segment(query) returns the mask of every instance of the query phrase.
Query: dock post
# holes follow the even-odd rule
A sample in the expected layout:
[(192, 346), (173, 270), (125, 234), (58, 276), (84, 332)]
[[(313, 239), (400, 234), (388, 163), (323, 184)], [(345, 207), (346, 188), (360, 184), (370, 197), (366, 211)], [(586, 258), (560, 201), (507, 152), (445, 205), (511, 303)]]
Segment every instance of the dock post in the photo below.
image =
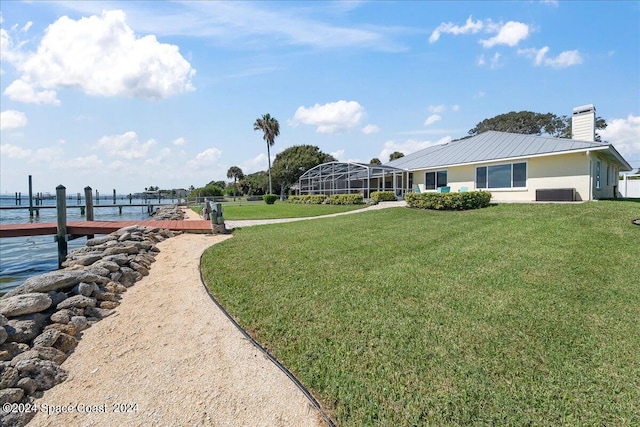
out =
[(66, 235), (67, 237), (66, 212), (66, 197), (65, 199), (66, 188), (62, 185), (56, 186), (57, 223), (57, 235), (56, 237), (58, 249), (58, 265), (61, 267), (66, 258), (68, 249)]
[(33, 218), (33, 201), (32, 182), (32, 175), (28, 175), (29, 198), (29, 214), (30, 218)]
[(84, 188), (85, 194), (85, 199), (86, 217), (86, 221), (92, 221), (94, 220), (93, 209), (93, 204), (92, 191), (91, 187), (88, 186)]
[[(90, 186), (84, 187), (85, 195), (86, 221), (93, 221), (94, 219), (93, 202), (92, 194), (92, 190)], [(90, 239), (94, 237), (93, 235), (88, 235), (87, 238)], [(96, 193), (97, 195), (97, 191), (96, 189)]]
[(116, 191), (117, 190), (113, 189), (113, 203), (115, 206), (116, 202)]

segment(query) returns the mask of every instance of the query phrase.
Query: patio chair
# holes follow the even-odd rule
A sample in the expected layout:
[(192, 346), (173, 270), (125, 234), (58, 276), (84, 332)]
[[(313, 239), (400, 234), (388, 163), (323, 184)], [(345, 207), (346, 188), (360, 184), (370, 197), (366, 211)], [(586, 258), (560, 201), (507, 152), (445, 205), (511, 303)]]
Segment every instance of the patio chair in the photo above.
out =
[(420, 189), (418, 185), (416, 185), (414, 191), (414, 192), (419, 194), (420, 193), (421, 193)]
[(468, 187), (466, 186), (462, 186), (461, 188), (460, 186), (459, 192), (466, 192), (468, 191)]
[(450, 191), (450, 187), (448, 186), (444, 186), (442, 187), (438, 187), (437, 190), (438, 193), (449, 193)]

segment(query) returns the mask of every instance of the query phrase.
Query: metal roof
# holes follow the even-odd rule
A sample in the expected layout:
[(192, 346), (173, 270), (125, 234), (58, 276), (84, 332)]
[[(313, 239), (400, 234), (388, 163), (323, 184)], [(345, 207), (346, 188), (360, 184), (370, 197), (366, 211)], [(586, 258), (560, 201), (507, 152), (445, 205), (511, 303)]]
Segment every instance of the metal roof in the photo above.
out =
[(467, 164), (532, 156), (555, 154), (574, 151), (584, 151), (594, 149), (607, 149), (620, 161), (623, 166), (628, 164), (611, 145), (599, 142), (580, 141), (571, 139), (543, 137), (535, 135), (527, 135), (492, 131), (488, 131), (472, 137), (443, 144), (432, 146), (387, 163), (386, 165), (410, 171), (456, 165)]
[(301, 177), (301, 179), (314, 178), (319, 176), (340, 175), (348, 175), (352, 178), (359, 179), (363, 179), (383, 176), (396, 172), (402, 174), (403, 170), (392, 166), (360, 163), (356, 162), (344, 162), (334, 161), (318, 165), (306, 171)]

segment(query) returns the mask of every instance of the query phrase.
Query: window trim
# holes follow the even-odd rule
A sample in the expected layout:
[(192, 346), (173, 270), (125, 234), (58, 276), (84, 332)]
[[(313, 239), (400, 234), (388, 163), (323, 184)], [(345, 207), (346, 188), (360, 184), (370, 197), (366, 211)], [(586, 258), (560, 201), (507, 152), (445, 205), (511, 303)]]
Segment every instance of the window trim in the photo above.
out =
[(596, 170), (595, 179), (596, 189), (600, 190), (602, 187), (602, 180), (601, 173), (602, 169), (601, 160), (597, 158), (596, 165)]
[[(444, 187), (448, 186), (448, 169), (441, 169), (437, 170), (425, 171), (424, 176), (424, 186), (426, 191), (437, 191), (438, 188)], [(427, 187), (427, 175), (430, 174), (434, 174), (434, 182), (435, 188), (431, 189)], [(446, 176), (446, 181), (444, 185), (442, 185), (438, 186), (438, 174), (442, 172), (444, 172)]]
[[(529, 171), (528, 160), (520, 161), (500, 163), (496, 163), (488, 165), (475, 166), (474, 185), (477, 190), (497, 191), (522, 191), (528, 189), (528, 179)], [(503, 166), (508, 164), (510, 167), (510, 187), (489, 187), (489, 168), (499, 166)], [(514, 185), (514, 164), (525, 164), (525, 185), (516, 187)], [(480, 169), (485, 167), (485, 187), (478, 187), (478, 169)]]

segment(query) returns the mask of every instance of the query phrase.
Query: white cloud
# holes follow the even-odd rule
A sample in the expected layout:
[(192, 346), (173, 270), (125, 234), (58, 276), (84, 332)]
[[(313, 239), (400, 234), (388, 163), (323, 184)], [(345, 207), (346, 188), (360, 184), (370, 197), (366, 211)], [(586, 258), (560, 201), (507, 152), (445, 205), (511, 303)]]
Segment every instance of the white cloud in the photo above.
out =
[[(429, 43), (435, 43), (443, 33), (456, 35), (465, 34), (476, 34), (481, 31), (488, 34), (497, 33), (496, 35), (487, 39), (480, 40), (480, 42), (486, 49), (501, 44), (507, 45), (512, 47), (528, 37), (530, 30), (529, 25), (515, 21), (509, 21), (503, 24), (502, 22), (494, 23), (490, 19), (473, 21), (470, 15), (466, 22), (463, 26), (456, 25), (450, 22), (442, 23), (434, 30), (429, 38)], [(485, 60), (482, 56), (478, 61), (479, 63)]]
[(248, 174), (263, 170), (267, 170), (268, 166), (267, 157), (266, 153), (261, 153), (253, 158), (245, 161), (241, 164), (241, 168), (245, 174)]
[(368, 124), (362, 128), (362, 132), (365, 134), (371, 134), (376, 133), (380, 131), (380, 128), (377, 126), (372, 124)]
[(440, 115), (436, 114), (432, 114), (425, 120), (424, 125), (424, 126), (428, 126), (441, 120), (442, 118)]
[(457, 105), (454, 105), (451, 107), (452, 111), (456, 111), (456, 112), (460, 110), (460, 106), (456, 104)]
[(491, 63), (490, 68), (493, 69), (497, 68), (501, 66), (500, 60), (501, 54), (497, 52), (495, 52), (491, 60)]
[(503, 44), (512, 47), (517, 45), (521, 41), (527, 38), (529, 34), (529, 25), (520, 22), (510, 21), (499, 28), (497, 35), (488, 39), (479, 41), (486, 48), (490, 48), (496, 45)]
[(547, 57), (547, 53), (549, 52), (550, 48), (546, 46), (540, 49), (531, 48), (527, 49), (519, 49), (518, 54), (533, 59), (534, 65), (539, 66), (547, 66), (559, 69), (581, 64), (583, 60), (578, 50), (564, 51), (554, 58)]
[(308, 108), (302, 106), (297, 109), (292, 124), (295, 125), (299, 122), (305, 124), (317, 126), (316, 132), (321, 133), (335, 134), (348, 131), (359, 125), (360, 121), (365, 115), (364, 109), (357, 101), (349, 101), (342, 100), (322, 105), (316, 104), (312, 107)]
[(2, 144), (0, 147), (0, 157), (7, 159), (23, 159), (27, 158), (31, 155), (32, 151), (28, 149), (24, 149), (18, 146), (11, 144)]
[(608, 125), (606, 129), (598, 131), (602, 140), (614, 145), (623, 157), (635, 167), (640, 167), (640, 116), (634, 116), (630, 114), (626, 119), (611, 119), (607, 120)]
[(473, 21), (471, 16), (469, 16), (464, 26), (459, 26), (454, 24), (450, 22), (446, 23), (441, 23), (432, 33), (429, 38), (429, 43), (434, 43), (439, 40), (441, 33), (458, 35), (461, 34), (474, 34), (480, 31), (484, 26), (481, 20)]
[(180, 137), (171, 142), (177, 146), (182, 146), (186, 144), (186, 140), (184, 137)]
[(57, 98), (56, 92), (52, 90), (44, 90), (37, 92), (32, 85), (22, 79), (19, 79), (12, 82), (4, 91), (4, 95), (15, 101), (26, 103), (59, 105), (60, 102)]
[(446, 110), (446, 106), (444, 105), (439, 105), (433, 106), (435, 105), (430, 105), (427, 107), (429, 112), (434, 113), (441, 113), (445, 111)]
[(92, 16), (75, 20), (64, 15), (48, 27), (36, 51), (16, 65), (23, 74), (21, 79), (33, 86), (46, 89), (73, 88), (94, 96), (120, 96), (153, 99), (165, 98), (194, 89), (191, 82), (195, 71), (179, 52), (178, 46), (161, 43), (152, 35), (137, 37), (125, 21), (124, 11), (103, 11), (101, 16)]
[(379, 156), (380, 160), (384, 163), (388, 162), (389, 157), (393, 152), (398, 151), (406, 155), (434, 145), (446, 143), (451, 141), (451, 137), (447, 136), (435, 141), (422, 141), (410, 139), (402, 142), (388, 141), (384, 143), (384, 147)]
[(28, 121), (25, 113), (19, 111), (13, 110), (7, 110), (0, 112), (0, 130), (5, 130), (14, 129), (26, 126)]
[(187, 162), (187, 167), (195, 170), (212, 169), (215, 167), (223, 152), (217, 148), (213, 147), (205, 150), (197, 154), (195, 158)]
[(344, 158), (345, 151), (344, 149), (340, 149), (330, 153), (329, 154), (340, 161), (345, 161), (343, 160)]
[(139, 159), (145, 157), (150, 148), (156, 144), (155, 140), (151, 139), (146, 142), (141, 144), (138, 140), (136, 132), (130, 131), (120, 135), (104, 136), (97, 142), (97, 148), (102, 148), (106, 150), (107, 155), (114, 157), (121, 157), (127, 159)]
[(78, 157), (66, 160), (60, 160), (52, 162), (52, 167), (56, 169), (61, 169), (67, 171), (69, 170), (76, 171), (82, 174), (95, 173), (103, 168), (103, 161), (95, 154), (93, 155)]

